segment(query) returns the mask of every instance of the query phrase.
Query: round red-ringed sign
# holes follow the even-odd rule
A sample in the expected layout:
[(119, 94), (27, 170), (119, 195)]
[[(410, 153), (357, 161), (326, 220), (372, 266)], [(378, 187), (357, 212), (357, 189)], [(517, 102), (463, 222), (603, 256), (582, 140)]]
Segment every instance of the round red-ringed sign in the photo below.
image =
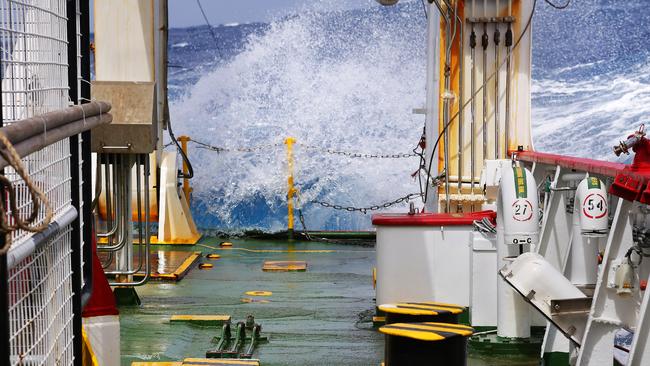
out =
[(587, 195), (582, 203), (583, 213), (585, 216), (591, 219), (598, 219), (604, 217), (607, 213), (607, 200), (601, 194), (597, 193), (592, 193)]
[(531, 219), (533, 215), (533, 207), (530, 201), (525, 199), (518, 199), (513, 203), (512, 208), (513, 212), (512, 215), (513, 219), (517, 221), (527, 221)]

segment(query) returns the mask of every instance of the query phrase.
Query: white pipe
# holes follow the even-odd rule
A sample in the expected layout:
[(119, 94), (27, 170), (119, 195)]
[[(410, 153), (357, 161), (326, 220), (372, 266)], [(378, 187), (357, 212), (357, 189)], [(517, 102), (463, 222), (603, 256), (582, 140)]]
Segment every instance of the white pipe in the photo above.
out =
[[(429, 175), (433, 177), (438, 176), (437, 161), (432, 150), (439, 133), (439, 105), (440, 91), (439, 87), (440, 53), (440, 41), (439, 37), (440, 17), (439, 11), (435, 4), (429, 4), (428, 16), (427, 39), (427, 65), (426, 88), (426, 119), (425, 123), (427, 147), (426, 152), (426, 158), (427, 166), (430, 159), (435, 159), (431, 164), (432, 170)], [(429, 189), (426, 199), (425, 209), (429, 212), (438, 212), (438, 194), (436, 189)]]
[[(531, 322), (530, 310), (524, 299), (509, 285), (504, 280), (500, 275), (497, 279), (497, 334), (499, 337), (514, 338), (529, 338)], [(510, 265), (512, 259), (516, 257), (519, 253), (519, 246), (511, 245), (506, 245), (504, 241), (503, 221), (498, 213), (497, 218), (497, 254), (498, 268), (501, 269), (506, 265)]]
[(61, 229), (72, 223), (77, 217), (77, 210), (72, 206), (68, 206), (61, 214), (54, 218), (45, 230), (33, 235), (21, 243), (12, 246), (7, 254), (7, 265), (10, 270), (27, 257), (35, 252), (38, 248), (44, 244)]
[[(539, 235), (539, 221), (536, 183), (531, 172), (524, 168), (516, 167), (503, 167), (501, 171), (501, 179), (497, 203), (497, 268), (503, 268), (523, 252), (531, 251), (531, 247), (537, 246)], [(497, 283), (497, 336), (511, 338), (530, 338), (531, 317), (530, 309), (524, 299), (499, 276)]]

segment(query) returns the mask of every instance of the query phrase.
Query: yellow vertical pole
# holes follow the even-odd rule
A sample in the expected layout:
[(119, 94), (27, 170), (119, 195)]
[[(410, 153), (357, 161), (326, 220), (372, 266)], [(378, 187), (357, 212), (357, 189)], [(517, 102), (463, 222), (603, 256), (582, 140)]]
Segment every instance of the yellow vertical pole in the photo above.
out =
[[(190, 205), (190, 198), (192, 190), (189, 183), (189, 179), (183, 177), (183, 184), (182, 188), (184, 193), (187, 204)], [(181, 143), (181, 148), (187, 157), (188, 152), (187, 147), (187, 143), (191, 140), (190, 137), (184, 135), (179, 137), (178, 139)], [(183, 158), (183, 163), (182, 170), (185, 177), (189, 173), (188, 167), (184, 159)]]
[(294, 171), (293, 150), (293, 145), (296, 141), (293, 137), (287, 137), (284, 142), (287, 147), (287, 172), (288, 176), (287, 180), (288, 186), (287, 200), (288, 208), (288, 222), (287, 226), (289, 239), (293, 239), (294, 227), (294, 197), (296, 192), (294, 186), (294, 179), (293, 175)]

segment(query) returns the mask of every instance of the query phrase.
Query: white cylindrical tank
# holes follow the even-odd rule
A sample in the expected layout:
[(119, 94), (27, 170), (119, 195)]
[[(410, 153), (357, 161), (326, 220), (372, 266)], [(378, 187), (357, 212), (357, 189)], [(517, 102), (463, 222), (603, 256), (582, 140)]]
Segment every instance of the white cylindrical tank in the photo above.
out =
[(598, 267), (599, 239), (608, 232), (608, 217), (607, 194), (604, 183), (595, 177), (588, 177), (580, 182), (577, 188), (574, 203), (572, 238), (569, 256), (566, 267), (567, 278), (575, 285), (592, 285), (596, 283)]
[(604, 183), (595, 177), (588, 177), (580, 182), (576, 191), (574, 212), (579, 214), (580, 233), (584, 236), (599, 237), (606, 236), (608, 229), (608, 207), (607, 194)]
[(510, 167), (502, 169), (502, 175), (499, 194), (502, 210), (499, 214), (503, 219), (504, 240), (506, 245), (537, 245), (539, 237), (539, 212), (537, 191), (537, 187), (532, 173), (523, 167)]
[[(524, 167), (504, 167), (501, 172), (501, 179), (497, 204), (497, 262), (498, 268), (502, 268), (523, 252), (529, 251), (532, 246), (537, 245), (539, 234), (539, 216), (537, 186), (531, 172)], [(497, 281), (497, 335), (501, 337), (514, 338), (530, 338), (531, 319), (530, 307), (522, 297), (500, 277)]]

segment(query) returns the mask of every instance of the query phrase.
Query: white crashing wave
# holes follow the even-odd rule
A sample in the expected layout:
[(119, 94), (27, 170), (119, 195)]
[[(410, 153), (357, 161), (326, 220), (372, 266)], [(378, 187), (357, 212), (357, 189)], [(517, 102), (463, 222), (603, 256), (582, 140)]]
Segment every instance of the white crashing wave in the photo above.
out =
[[(171, 109), (177, 132), (214, 145), (229, 147), (244, 147), (280, 143), (290, 135), (300, 143), (339, 150), (385, 153), (409, 153), (420, 136), (423, 118), (412, 114), (412, 109), (421, 106), (425, 100), (424, 79), (425, 71), (423, 17), (421, 12), (402, 13), (401, 22), (385, 22), (378, 14), (355, 17), (309, 12), (273, 23), (265, 34), (251, 38), (245, 50), (226, 63), (203, 75)], [(191, 154), (195, 167), (194, 196), (203, 218), (213, 216), (227, 229), (261, 228), (269, 231), (285, 228), (287, 179), (284, 145), (252, 153), (216, 152), (193, 148)], [(409, 174), (417, 168), (417, 160), (353, 159), (311, 151), (297, 145), (295, 179), (300, 190), (308, 226), (312, 229), (370, 229), (370, 215), (326, 209), (306, 202), (317, 199), (343, 205), (360, 206), (372, 205), (419, 190)]]

